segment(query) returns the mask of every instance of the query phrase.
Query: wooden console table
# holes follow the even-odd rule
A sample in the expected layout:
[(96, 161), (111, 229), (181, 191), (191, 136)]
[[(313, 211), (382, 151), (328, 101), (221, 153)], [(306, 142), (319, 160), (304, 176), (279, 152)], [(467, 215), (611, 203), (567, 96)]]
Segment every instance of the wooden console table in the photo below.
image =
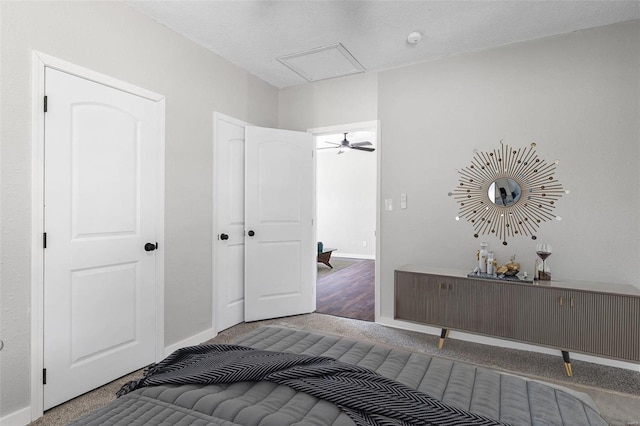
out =
[(533, 284), (514, 281), (494, 280), (467, 277), (467, 272), (463, 271), (414, 265), (407, 265), (395, 270), (395, 311), (394, 318), (442, 328), (439, 348), (443, 345), (450, 329), (549, 347), (561, 350), (567, 375), (573, 376), (568, 351), (578, 352), (626, 361), (640, 363), (640, 289), (632, 286), (600, 283), (560, 281), (541, 281)]

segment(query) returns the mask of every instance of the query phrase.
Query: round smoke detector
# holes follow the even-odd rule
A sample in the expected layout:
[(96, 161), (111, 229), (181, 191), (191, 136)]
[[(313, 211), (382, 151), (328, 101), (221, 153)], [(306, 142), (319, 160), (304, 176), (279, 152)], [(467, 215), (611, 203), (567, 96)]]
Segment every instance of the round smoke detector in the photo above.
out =
[(421, 33), (416, 31), (417, 32), (412, 32), (408, 35), (407, 40), (407, 41), (412, 44), (416, 44), (421, 41), (422, 35)]

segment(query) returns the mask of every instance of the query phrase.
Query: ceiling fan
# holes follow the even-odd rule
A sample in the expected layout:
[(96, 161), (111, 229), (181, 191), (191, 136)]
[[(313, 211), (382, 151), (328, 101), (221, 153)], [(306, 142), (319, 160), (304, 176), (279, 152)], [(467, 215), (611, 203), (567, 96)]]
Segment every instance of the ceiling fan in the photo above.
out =
[(368, 141), (361, 142), (351, 143), (347, 140), (347, 133), (344, 133), (344, 139), (339, 143), (325, 141), (325, 143), (330, 144), (336, 146), (317, 148), (318, 149), (339, 149), (338, 154), (344, 153), (343, 148), (372, 152), (375, 151), (375, 148), (365, 147), (373, 144)]

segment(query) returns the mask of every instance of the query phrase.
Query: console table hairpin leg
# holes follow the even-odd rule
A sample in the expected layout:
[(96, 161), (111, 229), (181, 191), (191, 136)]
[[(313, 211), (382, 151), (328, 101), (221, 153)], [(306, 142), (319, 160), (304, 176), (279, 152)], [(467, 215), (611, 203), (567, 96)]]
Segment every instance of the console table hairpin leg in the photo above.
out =
[(565, 370), (568, 377), (572, 377), (572, 370), (571, 363), (568, 351), (562, 351), (563, 361), (564, 359)]
[[(564, 363), (566, 373), (568, 377), (573, 377), (571, 363), (569, 353), (568, 351), (562, 351), (562, 355)], [(440, 349), (442, 349), (444, 344), (445, 339), (449, 336), (449, 329), (443, 328), (441, 331), (438, 347)]]
[(438, 347), (440, 350), (443, 347), (445, 338), (447, 338), (449, 334), (449, 330), (444, 328), (441, 331)]

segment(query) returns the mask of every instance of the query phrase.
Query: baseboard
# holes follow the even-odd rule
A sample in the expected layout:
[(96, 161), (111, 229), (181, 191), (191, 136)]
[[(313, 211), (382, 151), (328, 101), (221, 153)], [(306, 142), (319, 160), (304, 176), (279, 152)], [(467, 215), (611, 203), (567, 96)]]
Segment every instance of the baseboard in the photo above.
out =
[[(525, 351), (542, 353), (552, 355), (560, 356), (561, 350), (508, 340), (499, 339), (499, 338), (480, 335), (456, 331), (451, 330), (450, 338), (476, 343)], [(571, 359), (584, 361), (634, 371), (640, 371), (640, 365), (636, 363), (617, 360), (579, 353), (570, 352)], [(419, 332), (427, 334), (440, 335), (441, 328), (423, 325), (397, 320), (387, 317), (380, 317), (376, 323), (394, 328)]]
[(25, 426), (31, 422), (31, 411), (30, 406), (22, 409), (9, 414), (9, 415), (0, 418), (0, 426)]
[[(196, 345), (217, 336), (217, 332), (212, 328), (196, 334), (188, 338), (174, 344), (167, 346), (164, 350), (165, 356), (167, 356), (176, 350), (183, 347)], [(27, 407), (9, 414), (0, 418), (0, 426), (23, 426), (28, 425), (31, 421), (31, 411), (30, 407)]]
[(164, 354), (165, 352), (165, 357), (167, 356), (176, 350), (184, 347), (197, 345), (201, 343), (217, 336), (215, 329), (211, 328), (190, 337), (181, 341), (165, 347)]
[(351, 258), (358, 259), (375, 260), (375, 255), (360, 254), (340, 253), (336, 251), (337, 252), (333, 252), (332, 257), (335, 258)]

